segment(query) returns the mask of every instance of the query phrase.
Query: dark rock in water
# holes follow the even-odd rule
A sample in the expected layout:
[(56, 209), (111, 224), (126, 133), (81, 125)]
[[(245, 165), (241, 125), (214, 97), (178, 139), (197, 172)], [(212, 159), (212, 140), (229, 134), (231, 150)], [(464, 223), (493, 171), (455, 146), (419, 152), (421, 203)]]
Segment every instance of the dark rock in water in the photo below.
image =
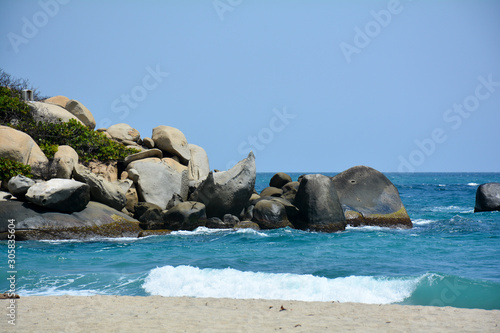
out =
[(484, 183), (486, 184), (481, 184), (478, 188), (476, 192), (476, 198), (474, 212), (493, 211), (500, 211), (500, 183)]
[(211, 172), (207, 178), (195, 191), (191, 196), (190, 200), (200, 202), (205, 204), (208, 217), (217, 217), (222, 218), (226, 214), (239, 215), (248, 202), (254, 190), (256, 175), (255, 159), (254, 155), (251, 151), (248, 157), (237, 163), (234, 167), (227, 171), (214, 173)]
[[(356, 166), (341, 173), (332, 178), (334, 184), (345, 213), (349, 219), (347, 223), (354, 226), (366, 225), (388, 227), (412, 228), (412, 223), (400, 198), (398, 190), (387, 177), (380, 172), (372, 168), (364, 166)], [(350, 213), (349, 211), (357, 212), (358, 214)]]
[(293, 227), (287, 217), (286, 212), (284, 205), (277, 201), (265, 200), (260, 200), (255, 206), (253, 212), (253, 221), (257, 223), (261, 229), (274, 229), (287, 227)]
[(333, 232), (345, 230), (346, 223), (343, 211), (333, 183), (329, 177), (319, 174), (305, 175), (301, 180), (300, 185), (295, 200), (295, 204), (299, 211), (299, 215), (295, 225), (299, 229), (327, 232)]
[(204, 225), (208, 228), (215, 229), (228, 229), (233, 228), (235, 224), (230, 222), (225, 222), (220, 219), (221, 218), (215, 217), (211, 217), (206, 220), (206, 225)]
[(229, 229), (233, 228), (236, 224), (240, 222), (240, 221), (236, 216), (229, 214), (225, 214), (223, 220), (217, 217), (212, 217), (207, 219), (206, 226), (207, 228), (218, 229)]
[(242, 221), (240, 222), (234, 226), (234, 229), (247, 229), (260, 230), (260, 228), (258, 224), (254, 222), (248, 221)]
[(292, 223), (293, 225), (293, 221), (298, 217), (299, 211), (297, 207), (292, 204), (287, 200), (285, 198), (279, 197), (273, 197), (273, 198), (269, 200), (273, 201), (278, 202), (282, 204), (285, 208), (286, 214), (288, 218)]
[(239, 219), (239, 218), (234, 215), (230, 214), (225, 214), (223, 218), (223, 222), (229, 223), (236, 224), (241, 221)]
[(46, 239), (50, 240), (63, 239), (86, 239), (98, 237), (136, 237), (141, 230), (138, 221), (122, 213), (100, 203), (90, 201), (82, 211), (69, 214), (50, 211), (32, 204), (25, 202), (12, 200), (0, 202), (0, 239), (7, 239), (8, 224), (8, 220), (15, 219), (16, 240), (39, 240)]
[(8, 189), (10, 193), (18, 199), (23, 200), (29, 188), (35, 184), (35, 181), (32, 179), (22, 175), (18, 175), (16, 176), (11, 178), (8, 182)]
[(157, 205), (151, 203), (143, 202), (138, 202), (134, 207), (134, 218), (138, 220), (146, 211), (153, 208), (157, 209), (161, 211), (161, 207), (160, 207)]
[(147, 230), (152, 230), (163, 229), (164, 227), (163, 219), (162, 215), (162, 211), (160, 207), (156, 205), (147, 203), (140, 203), (134, 207), (136, 208), (134, 216), (140, 223), (140, 228)]
[(41, 207), (67, 213), (82, 211), (90, 200), (90, 189), (88, 185), (74, 180), (64, 179), (52, 179), (48, 181), (34, 184), (28, 190), (25, 196), (28, 201)]
[(269, 185), (272, 187), (281, 188), (286, 184), (293, 181), (292, 180), (291, 178), (288, 174), (281, 172), (277, 172), (271, 179)]
[(290, 182), (284, 185), (282, 188), (283, 193), (281, 197), (287, 200), (291, 203), (293, 203), (295, 199), (296, 194), (298, 190), (300, 184), (297, 180), (297, 182)]
[(264, 189), (263, 189), (260, 194), (261, 197), (273, 196), (274, 197), (280, 197), (283, 193), (282, 189), (274, 187), (268, 187)]
[(193, 230), (201, 226), (205, 226), (207, 217), (206, 214), (205, 205), (199, 202), (188, 201), (179, 204), (169, 210), (163, 214), (163, 218), (164, 224), (166, 229), (173, 230)]

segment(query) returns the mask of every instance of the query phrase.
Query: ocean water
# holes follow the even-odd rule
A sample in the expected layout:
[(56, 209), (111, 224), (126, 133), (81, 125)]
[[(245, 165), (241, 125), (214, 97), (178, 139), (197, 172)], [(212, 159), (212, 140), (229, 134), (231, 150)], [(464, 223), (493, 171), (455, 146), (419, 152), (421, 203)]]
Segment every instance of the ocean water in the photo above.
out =
[[(408, 230), (373, 227), (349, 228), (343, 232), (330, 234), (300, 231), (287, 228), (267, 231), (241, 230), (213, 230), (201, 228), (191, 232), (181, 231), (164, 236), (152, 236), (144, 238), (99, 239), (87, 241), (29, 241), (16, 243), (16, 292), (21, 295), (146, 295), (273, 299), (336, 302), (356, 302), (376, 304), (400, 304), (446, 306), (488, 309), (500, 309), (500, 212), (473, 213), (476, 190), (479, 184), (486, 182), (500, 182), (500, 173), (438, 173), (407, 174), (387, 173), (388, 178), (395, 184), (415, 227)], [(0, 291), (8, 291), (7, 242), (0, 242)], [(267, 186), (272, 173), (259, 173), (256, 185), (258, 192)], [(290, 174), (294, 180), (301, 174)]]

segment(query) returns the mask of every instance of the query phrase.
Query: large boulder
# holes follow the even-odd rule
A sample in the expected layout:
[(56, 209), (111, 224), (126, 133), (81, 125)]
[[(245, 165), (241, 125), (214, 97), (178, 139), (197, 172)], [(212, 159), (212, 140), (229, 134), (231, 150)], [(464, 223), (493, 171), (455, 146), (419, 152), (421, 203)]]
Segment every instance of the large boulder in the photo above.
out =
[(301, 180), (300, 185), (295, 198), (295, 205), (299, 210), (299, 214), (298, 219), (294, 222), (296, 227), (301, 229), (326, 232), (333, 232), (345, 230), (346, 223), (343, 211), (333, 183), (329, 177), (319, 174), (305, 175)]
[(137, 142), (140, 138), (140, 133), (129, 125), (124, 123), (120, 123), (111, 126), (107, 128), (106, 132), (114, 139), (119, 142), (126, 141), (130, 141)]
[(133, 154), (130, 155), (124, 158), (124, 165), (126, 166), (130, 163), (137, 160), (154, 157), (159, 158), (163, 158), (163, 155), (161, 150), (157, 149), (149, 149)]
[(8, 181), (8, 185), (7, 186), (10, 193), (14, 196), (19, 199), (24, 199), (25, 196), (29, 188), (35, 184), (35, 181), (32, 179), (22, 175), (18, 175), (14, 177), (13, 177)]
[(90, 194), (89, 187), (87, 184), (73, 180), (65, 179), (59, 179), (55, 178), (48, 181), (34, 184), (28, 190), (25, 196), (28, 201), (41, 207), (67, 213), (76, 212), (83, 210), (90, 200)]
[(66, 239), (86, 239), (98, 237), (136, 237), (141, 231), (138, 221), (122, 213), (102, 204), (90, 201), (83, 210), (69, 214), (50, 211), (29, 203), (13, 200), (0, 203), (0, 239), (7, 239), (8, 231), (8, 219), (15, 219), (16, 240)]
[(476, 198), (474, 212), (493, 211), (500, 211), (500, 183), (484, 183), (486, 184), (481, 184), (478, 188), (476, 192)]
[(32, 173), (37, 177), (45, 176), (46, 170), (48, 167), (49, 162), (47, 158), (40, 148), (32, 138), (24, 132), (16, 130), (6, 126), (0, 126), (0, 157), (2, 157), (16, 161), (21, 163), (30, 165), (32, 169)]
[(51, 97), (47, 99), (46, 98), (43, 102), (47, 103), (54, 104), (58, 105), (64, 108), (65, 108), (66, 104), (71, 100), (69, 98), (64, 96), (59, 95), (57, 96)]
[(288, 219), (285, 208), (283, 204), (277, 201), (265, 200), (260, 200), (255, 206), (253, 210), (253, 221), (257, 223), (261, 229), (274, 229), (287, 227), (292, 227), (292, 225)]
[(73, 174), (74, 179), (87, 184), (90, 188), (90, 194), (91, 200), (102, 203), (120, 211), (124, 208), (127, 202), (126, 195), (127, 189), (122, 188), (120, 185), (112, 183), (93, 173), (86, 167), (80, 164), (75, 166)]
[(140, 201), (152, 203), (157, 205), (164, 209), (174, 194), (179, 194), (183, 200), (187, 200), (188, 189), (187, 171), (179, 172), (176, 168), (165, 161), (158, 158), (148, 158), (131, 162), (126, 168), (130, 178), (134, 181), (139, 197)]
[(186, 138), (182, 132), (178, 129), (173, 127), (161, 125), (154, 128), (152, 134), (152, 138), (156, 147), (175, 156), (179, 157), (181, 163), (187, 165), (191, 157), (190, 154), (190, 150)]
[(194, 181), (196, 182), (205, 180), (208, 176), (210, 170), (208, 157), (206, 152), (203, 148), (193, 144), (189, 144), (190, 158), (191, 156), (188, 166), (188, 177), (190, 181)]
[(66, 111), (67, 110), (82, 122), (83, 124), (91, 129), (94, 129), (96, 125), (96, 122), (92, 114), (83, 104), (78, 101), (74, 100), (69, 100), (65, 106)]
[(354, 226), (364, 225), (388, 227), (412, 228), (412, 223), (400, 198), (398, 190), (387, 177), (380, 172), (372, 168), (364, 166), (355, 166), (331, 178), (337, 191), (340, 202), (348, 219), (347, 223)]
[(31, 111), (33, 117), (36, 121), (40, 121), (46, 123), (54, 123), (67, 122), (71, 119), (73, 119), (82, 124), (84, 124), (77, 117), (70, 112), (64, 108), (58, 105), (49, 103), (39, 102), (28, 102), (29, 105), (32, 106)]
[(282, 172), (278, 172), (272, 177), (270, 181), (269, 186), (279, 188), (281, 188), (286, 184), (293, 181), (292, 180), (291, 177), (287, 174)]
[(170, 230), (193, 230), (201, 226), (205, 226), (207, 217), (205, 209), (205, 205), (199, 202), (194, 202), (189, 201), (180, 203), (167, 211), (167, 212), (163, 214), (164, 228)]
[(191, 200), (201, 202), (205, 204), (208, 217), (217, 217), (221, 218), (228, 213), (238, 217), (253, 193), (256, 177), (255, 155), (250, 151), (248, 157), (237, 163), (234, 167), (227, 171), (214, 173), (210, 172), (207, 178), (195, 191), (191, 196)]
[(63, 145), (59, 146), (57, 151), (54, 155), (53, 161), (51, 162), (49, 174), (50, 174), (50, 178), (57, 178), (70, 179), (72, 175), (74, 167), (78, 164), (79, 157), (75, 150), (71, 146)]

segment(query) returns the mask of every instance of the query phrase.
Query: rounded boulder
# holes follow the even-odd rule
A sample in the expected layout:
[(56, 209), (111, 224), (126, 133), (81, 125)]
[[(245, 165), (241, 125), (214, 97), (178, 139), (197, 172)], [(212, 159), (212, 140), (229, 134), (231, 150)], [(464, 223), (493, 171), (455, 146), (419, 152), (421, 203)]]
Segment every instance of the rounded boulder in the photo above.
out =
[(478, 188), (476, 192), (476, 198), (474, 212), (493, 211), (500, 211), (500, 183), (484, 183), (486, 184), (481, 184)]

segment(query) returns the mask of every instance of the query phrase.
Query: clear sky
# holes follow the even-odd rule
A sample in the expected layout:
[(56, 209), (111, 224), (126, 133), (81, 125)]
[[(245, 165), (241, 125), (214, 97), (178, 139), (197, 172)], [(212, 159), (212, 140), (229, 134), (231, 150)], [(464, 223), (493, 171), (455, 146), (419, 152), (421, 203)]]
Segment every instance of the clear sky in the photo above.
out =
[(225, 170), (252, 150), (256, 153), (257, 171), (336, 172), (357, 165), (367, 165), (384, 172), (397, 171), (500, 171), (500, 1), (428, 1), (224, 0), (119, 1), (93, 0), (0, 0), (0, 67), (13, 76), (27, 78), (46, 96), (61, 95), (81, 101), (93, 114), (100, 128), (123, 122), (139, 130), (141, 137), (151, 137), (152, 129), (161, 124), (181, 129), (189, 142), (202, 146), (208, 153), (211, 168)]

